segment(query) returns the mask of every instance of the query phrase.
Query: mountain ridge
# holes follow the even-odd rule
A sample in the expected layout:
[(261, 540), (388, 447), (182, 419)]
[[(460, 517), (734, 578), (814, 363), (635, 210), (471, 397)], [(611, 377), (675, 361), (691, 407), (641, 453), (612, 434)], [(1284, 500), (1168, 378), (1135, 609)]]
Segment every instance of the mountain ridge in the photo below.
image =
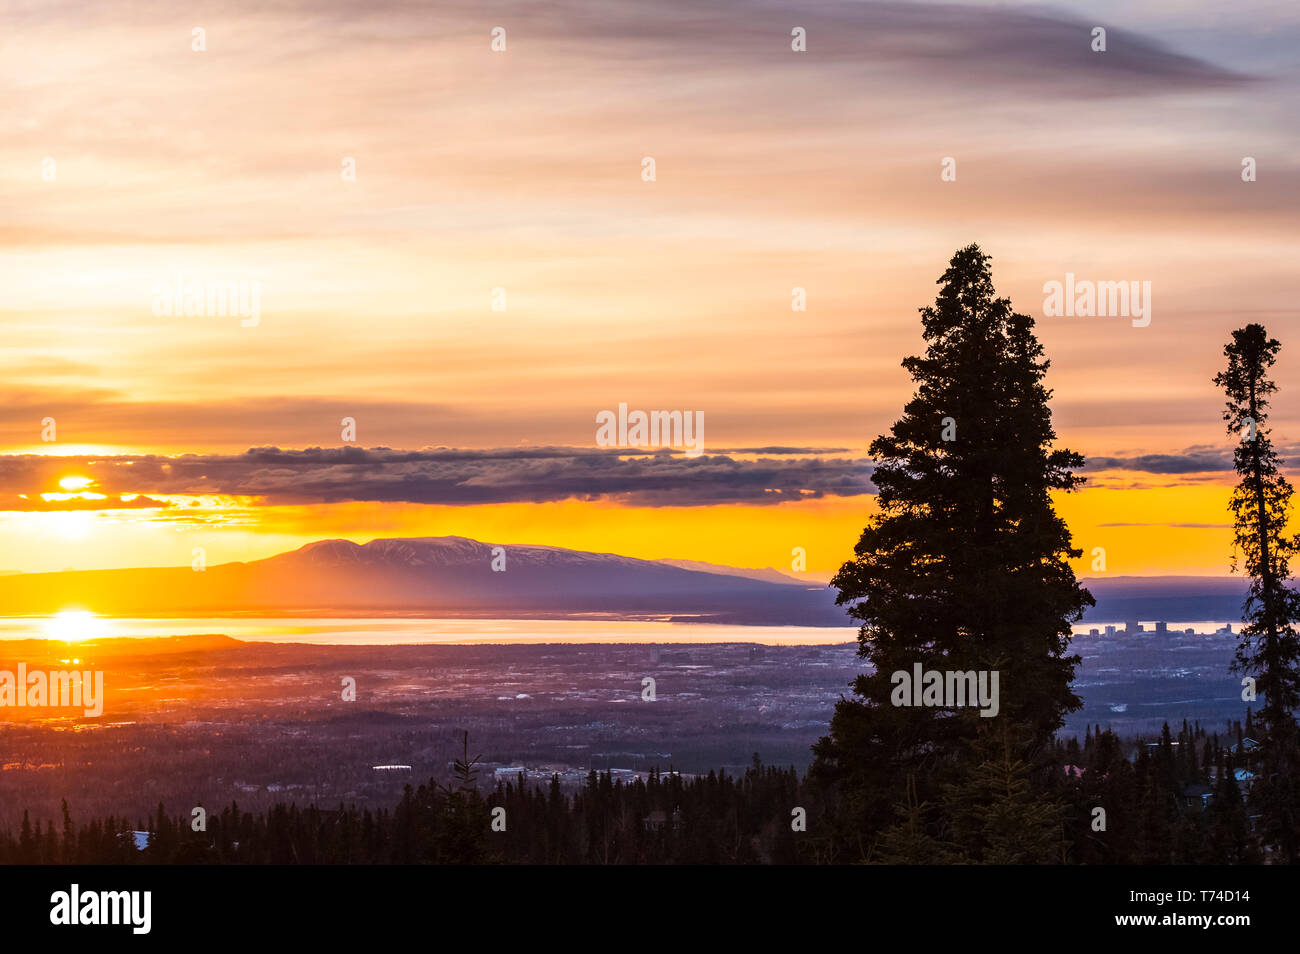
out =
[(541, 545), (504, 545), (451, 536), (441, 537), (377, 538), (361, 545), (344, 539), (321, 540), (262, 560), (215, 564), (198, 573), (189, 567), (131, 568), (0, 577), (0, 603), (10, 615), (44, 615), (74, 606), (115, 616), (332, 615), (407, 615), (537, 618), (604, 616), (678, 618), (739, 624), (848, 626), (849, 620), (826, 587), (755, 579), (746, 575), (675, 566), (667, 562)]

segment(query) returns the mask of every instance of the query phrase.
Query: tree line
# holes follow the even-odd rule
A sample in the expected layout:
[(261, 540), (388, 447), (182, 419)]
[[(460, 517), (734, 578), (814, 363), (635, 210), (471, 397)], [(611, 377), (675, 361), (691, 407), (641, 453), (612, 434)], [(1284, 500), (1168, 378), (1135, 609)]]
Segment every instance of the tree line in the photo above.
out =
[[(1060, 767), (1048, 787), (1036, 792), (1015, 764), (994, 763), (969, 782), (950, 787), (938, 804), (955, 818), (952, 835), (942, 841), (927, 835), (925, 812), (912, 800), (903, 824), (883, 839), (843, 827), (841, 793), (819, 787), (794, 769), (764, 766), (757, 756), (741, 777), (716, 772), (688, 779), (670, 771), (627, 782), (593, 770), (580, 791), (565, 794), (556, 778), (547, 785), (503, 780), (482, 794), (471, 769), (458, 768), (457, 784), (408, 786), (393, 809), (328, 808), (282, 803), (259, 813), (242, 810), (236, 802), (206, 816), (199, 832), (191, 815), (170, 815), (162, 805), (146, 820), (112, 818), (75, 823), (65, 801), (60, 824), (24, 821), (19, 831), (0, 833), (0, 864), (825, 864), (857, 863), (1226, 864), (1259, 862), (1264, 858), (1233, 769), (1259, 765), (1258, 760), (1238, 753), (1252, 728), (1249, 719), (1222, 736), (1185, 723), (1175, 737), (1166, 725), (1158, 740), (1131, 745), (1106, 729), (1053, 745), (1049, 761)], [(1095, 807), (1108, 806), (1109, 825), (1097, 831)], [(502, 809), (498, 831), (491, 824), (495, 809)], [(137, 847), (136, 832), (145, 833), (146, 847)], [(1213, 794), (1206, 804), (1199, 793), (1202, 787)]]

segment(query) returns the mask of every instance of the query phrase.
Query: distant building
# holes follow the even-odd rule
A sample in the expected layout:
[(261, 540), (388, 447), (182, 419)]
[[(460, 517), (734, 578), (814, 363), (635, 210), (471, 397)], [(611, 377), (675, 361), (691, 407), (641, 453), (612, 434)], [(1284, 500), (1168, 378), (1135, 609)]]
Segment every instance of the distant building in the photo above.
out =
[(1116, 635), (1117, 631), (1117, 627), (1113, 625), (1107, 625), (1105, 628), (1105, 636), (1112, 636)]
[(400, 764), (385, 764), (372, 766), (373, 771), (381, 772), (408, 773), (412, 771), (412, 766)]
[[(1159, 750), (1161, 743), (1157, 741), (1158, 742), (1145, 742), (1144, 744), (1148, 754), (1154, 756)], [(1170, 742), (1172, 748), (1178, 748), (1181, 743), (1177, 741)], [(1137, 752), (1135, 749), (1134, 754), (1134, 758), (1136, 758)]]
[(1213, 797), (1212, 789), (1204, 784), (1194, 783), (1183, 786), (1181, 795), (1187, 807), (1203, 808), (1208, 805)]
[(1256, 740), (1250, 737), (1244, 737), (1241, 742), (1231, 746), (1230, 751), (1235, 754), (1243, 752), (1250, 753), (1259, 749), (1260, 743)]
[(146, 831), (130, 831), (120, 833), (118, 838), (130, 838), (133, 846), (138, 851), (143, 851), (148, 847), (151, 833)]
[(1155, 632), (1158, 634), (1168, 634), (1168, 627), (1166, 621), (1157, 621), (1155, 625)]
[(667, 813), (661, 810), (653, 810), (643, 820), (643, 825), (646, 831), (661, 831), (666, 826), (671, 826), (671, 830), (680, 830), (682, 821), (680, 809), (675, 809), (670, 817)]
[(1130, 635), (1134, 635), (1142, 632), (1142, 625), (1136, 620), (1130, 620), (1126, 622), (1126, 633)]

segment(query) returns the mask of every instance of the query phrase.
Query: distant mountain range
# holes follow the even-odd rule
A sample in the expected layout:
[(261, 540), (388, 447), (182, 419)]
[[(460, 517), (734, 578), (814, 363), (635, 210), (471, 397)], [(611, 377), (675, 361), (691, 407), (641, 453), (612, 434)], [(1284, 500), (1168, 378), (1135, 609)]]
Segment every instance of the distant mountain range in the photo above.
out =
[(698, 561), (671, 559), (662, 559), (655, 562), (684, 569), (723, 575), (741, 577), (784, 585), (793, 585), (807, 588), (811, 585), (809, 581), (799, 579), (771, 568), (738, 568)]
[[(524, 618), (581, 617), (665, 617), (737, 624), (853, 626), (829, 588), (769, 569), (743, 569), (685, 560), (649, 560), (545, 546), (504, 545), (505, 571), (493, 571), (495, 545), (460, 537), (378, 539), (362, 545), (343, 540), (325, 540), (260, 561), (214, 565), (199, 573), (188, 567), (101, 570), (0, 576), (0, 607), (5, 615), (46, 615), (74, 606), (113, 616), (338, 615), (410, 615)], [(1165, 620), (1238, 620), (1245, 591), (1244, 580), (1194, 577), (1115, 577), (1084, 580), (1099, 604), (1084, 621)]]
[(749, 570), (683, 561), (656, 561), (545, 546), (503, 545), (505, 571), (493, 571), (495, 545), (460, 537), (378, 539), (362, 545), (343, 540), (324, 540), (261, 561), (216, 565), (198, 573), (189, 567), (75, 571), (0, 577), (0, 605), (6, 615), (44, 615), (74, 606), (113, 616), (338, 615), (410, 615), (524, 618), (577, 617), (669, 617), (738, 624), (847, 626), (849, 621), (826, 587), (785, 576), (773, 570)]

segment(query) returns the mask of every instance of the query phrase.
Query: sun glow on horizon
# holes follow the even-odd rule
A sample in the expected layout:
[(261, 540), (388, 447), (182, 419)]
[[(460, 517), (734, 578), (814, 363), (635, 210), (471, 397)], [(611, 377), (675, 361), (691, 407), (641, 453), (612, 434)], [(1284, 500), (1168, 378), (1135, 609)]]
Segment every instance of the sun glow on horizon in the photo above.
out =
[(107, 620), (88, 610), (80, 609), (65, 609), (42, 621), (41, 630), (43, 638), (71, 643), (75, 643), (106, 636), (110, 628)]

